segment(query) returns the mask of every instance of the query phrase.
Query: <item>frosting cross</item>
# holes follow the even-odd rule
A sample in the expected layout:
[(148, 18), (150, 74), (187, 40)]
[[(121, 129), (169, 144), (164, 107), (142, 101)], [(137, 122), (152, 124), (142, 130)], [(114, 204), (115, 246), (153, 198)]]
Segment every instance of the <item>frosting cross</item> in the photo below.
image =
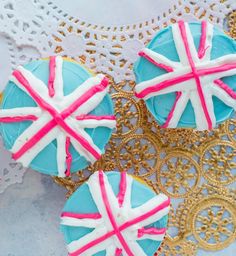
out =
[(117, 256), (121, 255), (136, 256), (145, 256), (146, 254), (137, 242), (139, 240), (149, 239), (157, 241), (162, 241), (166, 231), (166, 228), (145, 227), (156, 222), (169, 213), (170, 200), (167, 196), (160, 194), (152, 198), (145, 203), (138, 207), (134, 208), (131, 207), (131, 198), (133, 178), (129, 177), (125, 172), (121, 173), (120, 188), (118, 195), (116, 197), (106, 175), (101, 170), (92, 175), (87, 183), (92, 197), (98, 209), (99, 213), (92, 213), (82, 214), (67, 212), (63, 212), (61, 216), (62, 223), (60, 224), (75, 227), (95, 228), (94, 230), (77, 240), (71, 242), (68, 246), (69, 254), (71, 256), (86, 255), (93, 255), (106, 249), (106, 255), (113, 255)]
[(236, 54), (230, 54), (211, 60), (211, 54), (213, 35), (213, 26), (205, 21), (202, 22), (201, 30), (201, 35), (198, 52), (197, 52), (191, 32), (188, 24), (182, 21), (172, 26), (172, 30), (173, 38), (180, 62), (173, 61), (160, 54), (146, 48), (139, 54), (158, 67), (165, 70), (167, 73), (146, 81), (140, 83), (135, 87), (137, 97), (147, 99), (154, 96), (176, 92), (176, 99), (163, 127), (177, 128), (177, 126), (189, 100), (190, 100), (194, 110), (196, 125), (198, 130), (213, 129), (216, 125), (216, 121), (212, 97), (215, 96), (234, 109), (236, 109), (236, 93), (226, 84), (220, 79), (227, 76), (231, 76), (236, 74)]
[(16, 122), (29, 120), (34, 122), (18, 137), (11, 150), (13, 153), (13, 158), (21, 162), (24, 166), (28, 166), (38, 153), (46, 147), (51, 142), (56, 139), (57, 143), (57, 161), (59, 176), (69, 175), (72, 157), (69, 151), (70, 144), (72, 144), (79, 154), (85, 157), (88, 161), (93, 162), (100, 158), (101, 154), (100, 150), (94, 143), (92, 139), (84, 130), (84, 128), (95, 128), (99, 126), (114, 128), (116, 124), (115, 116), (97, 116), (88, 114), (99, 104), (107, 93), (108, 81), (102, 74), (88, 79), (76, 89), (68, 95), (64, 96), (62, 71), (63, 59), (59, 55), (58, 57), (51, 57), (49, 63), (49, 75), (48, 86), (29, 71), (22, 67), (14, 71), (11, 79), (16, 85), (30, 96), (38, 106), (36, 107), (27, 107), (8, 109), (2, 109), (0, 112), (0, 122)]

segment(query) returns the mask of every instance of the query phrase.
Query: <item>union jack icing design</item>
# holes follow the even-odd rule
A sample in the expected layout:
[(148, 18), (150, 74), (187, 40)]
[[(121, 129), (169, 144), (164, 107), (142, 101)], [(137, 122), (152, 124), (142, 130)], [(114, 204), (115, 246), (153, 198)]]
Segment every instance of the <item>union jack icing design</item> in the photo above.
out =
[[(48, 65), (49, 72), (47, 83), (41, 80), (34, 72), (35, 67), (32, 72), (24, 67), (18, 67), (13, 73), (10, 79), (10, 86), (12, 89), (16, 87), (28, 97), (30, 97), (33, 106), (24, 105), (21, 101), (21, 107), (6, 107), (9, 101), (15, 101), (6, 95), (3, 101), (2, 108), (0, 111), (0, 121), (2, 125), (3, 137), (7, 129), (6, 124), (31, 122), (14, 141), (10, 149), (13, 159), (23, 164), (23, 166), (30, 166), (31, 162), (49, 145), (54, 142), (56, 143), (56, 150), (55, 154), (58, 176), (63, 177), (70, 175), (73, 162), (73, 156), (76, 155), (76, 158), (82, 157), (88, 162), (92, 163), (101, 157), (102, 149), (94, 141), (86, 129), (95, 129), (98, 127), (104, 127), (110, 130), (116, 126), (116, 121), (113, 114), (91, 114), (107, 96), (108, 90), (108, 80), (104, 75), (99, 75), (92, 77), (83, 70), (83, 77), (85, 73), (88, 78), (79, 85), (81, 78), (73, 82), (78, 83), (79, 86), (69, 93), (64, 93), (67, 88), (63, 87), (66, 83), (64, 76), (69, 68), (73, 67), (72, 72), (68, 75), (76, 77), (77, 73), (73, 66), (80, 66), (76, 63), (70, 63), (59, 56), (55, 57), (50, 57), (48, 62), (43, 62), (43, 66)], [(46, 161), (52, 161), (52, 156), (49, 154), (44, 156)], [(109, 113), (112, 113), (112, 106), (108, 100), (108, 106), (111, 108)], [(78, 67), (78, 74), (80, 71), (80, 67)]]
[[(136, 96), (150, 102), (148, 106), (151, 112), (155, 113), (153, 105), (157, 104), (156, 108), (163, 108), (155, 117), (162, 119), (161, 124), (164, 128), (189, 127), (195, 127), (199, 130), (211, 130), (219, 123), (230, 117), (232, 113), (236, 108), (235, 78), (236, 72), (236, 43), (222, 32), (220, 32), (209, 23), (205, 21), (201, 23), (189, 24), (181, 21), (166, 30), (160, 33), (149, 46), (139, 53), (142, 59), (146, 59), (146, 64), (141, 64), (140, 59), (136, 66), (135, 70), (138, 83), (135, 88)], [(155, 73), (155, 68), (161, 72), (147, 79), (145, 72), (140, 70), (148, 63), (152, 65), (150, 73)], [(164, 54), (160, 53), (157, 44), (162, 44), (161, 37), (166, 37), (165, 33), (169, 33), (165, 47), (168, 49), (161, 49)], [(169, 99), (166, 95), (175, 94), (175, 101)], [(176, 51), (177, 56), (172, 59), (170, 55), (167, 57), (169, 51), (174, 56)], [(193, 121), (186, 116), (193, 115)], [(183, 125), (183, 118), (189, 121)], [(150, 99), (155, 99), (151, 104)], [(173, 42), (172, 46), (170, 42)]]
[[(155, 253), (164, 237), (166, 230), (167, 222), (167, 218), (170, 206), (170, 199), (163, 194), (156, 195), (151, 189), (135, 180), (124, 172), (120, 173), (116, 172), (110, 172), (106, 174), (101, 171), (95, 173), (89, 178), (88, 182), (82, 185), (72, 196), (67, 202), (65, 207), (61, 215), (61, 220), (62, 230), (66, 238), (69, 256), (86, 255), (88, 256), (93, 255), (115, 255), (142, 256), (146, 255), (151, 256)], [(84, 203), (80, 205), (80, 196)]]

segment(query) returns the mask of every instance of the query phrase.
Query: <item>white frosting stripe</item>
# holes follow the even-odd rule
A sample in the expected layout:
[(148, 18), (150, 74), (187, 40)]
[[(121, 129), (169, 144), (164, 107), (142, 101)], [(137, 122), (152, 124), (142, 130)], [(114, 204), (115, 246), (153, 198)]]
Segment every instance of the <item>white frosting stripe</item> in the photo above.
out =
[(193, 91), (193, 93), (190, 93), (190, 99), (194, 112), (195, 116), (195, 120), (197, 129), (201, 131), (203, 130), (207, 130), (208, 128), (208, 124), (205, 118), (202, 118), (204, 115), (203, 109), (199, 106), (201, 106), (201, 102), (198, 96), (197, 98), (196, 95)]
[[(103, 202), (101, 199), (102, 198), (101, 189), (99, 183), (99, 177), (98, 179), (99, 172), (96, 172), (96, 173), (92, 175), (88, 182), (89, 189), (92, 196), (95, 202), (100, 213), (103, 217), (104, 221), (105, 221), (106, 225), (112, 229), (112, 226), (110, 222)], [(111, 202), (111, 208), (113, 213), (116, 214), (118, 213), (120, 207), (119, 206), (116, 196), (115, 196), (111, 186), (109, 183), (106, 175), (104, 175), (104, 181), (106, 189), (109, 202)]]
[[(158, 194), (158, 195), (154, 197), (145, 203), (138, 207), (133, 209), (131, 209), (129, 221), (147, 213), (151, 211), (156, 206), (160, 205), (168, 200), (168, 198), (166, 195), (162, 194)], [(140, 228), (144, 226), (146, 226), (159, 220), (163, 217), (168, 214), (169, 210), (169, 207), (164, 207), (163, 209), (158, 211), (154, 214), (148, 218), (144, 219), (144, 220), (137, 223), (136, 226), (136, 227)]]
[[(91, 247), (84, 252), (84, 253), (79, 254), (73, 253), (77, 250), (87, 245), (90, 241), (94, 240), (94, 238), (104, 236), (107, 232), (106, 228), (101, 226), (99, 229), (96, 229), (90, 233), (84, 236), (79, 239), (72, 242), (67, 245), (67, 248), (69, 252), (72, 255), (91, 256), (101, 251), (106, 250), (107, 247), (111, 245), (111, 242), (107, 239), (99, 243), (95, 246)], [(115, 245), (113, 248), (114, 248), (115, 251)]]
[(206, 23), (206, 32), (205, 47), (205, 51), (204, 55), (200, 59), (205, 61), (210, 60), (211, 56), (212, 45), (213, 33), (214, 32), (213, 29), (213, 25), (211, 23), (207, 22)]
[(62, 100), (64, 95), (63, 88), (63, 74), (62, 70), (63, 66), (63, 58), (61, 56), (57, 56), (56, 59), (56, 65), (55, 76), (54, 85), (55, 95), (54, 97), (59, 100)]
[(214, 111), (214, 106), (212, 96), (211, 89), (207, 84), (204, 91), (204, 96), (205, 100), (207, 103), (208, 112), (212, 123), (212, 127), (215, 127), (216, 125), (216, 119)]
[(127, 175), (126, 176), (126, 188), (123, 204), (123, 209), (125, 213), (126, 209), (128, 212), (128, 209), (132, 208), (131, 205), (132, 192), (133, 178), (131, 176)]
[[(67, 124), (74, 130), (80, 134), (83, 138), (87, 140), (92, 147), (101, 155), (102, 153), (100, 149), (95, 145), (92, 139), (88, 134), (88, 133), (83, 130), (77, 123), (77, 120), (71, 119), (73, 118), (68, 118), (66, 121)], [(81, 155), (91, 162), (95, 162), (97, 159), (88, 151), (76, 140), (74, 139), (76, 138), (71, 137), (71, 142), (72, 144), (79, 153)]]
[(145, 234), (140, 238), (138, 238), (138, 240), (142, 240), (149, 239), (157, 241), (163, 241), (165, 234), (156, 235), (150, 234)]
[(189, 100), (189, 93), (187, 92), (183, 92), (180, 97), (176, 103), (171, 119), (169, 120), (168, 127), (171, 128), (176, 128), (182, 115)]
[(23, 117), (28, 115), (32, 115), (38, 117), (40, 116), (42, 112), (40, 108), (36, 107), (26, 107), (24, 108), (5, 109), (1, 109), (0, 114), (0, 116), (1, 118), (6, 117), (10, 117), (19, 116)]
[[(104, 75), (97, 75), (88, 79), (70, 94), (65, 96), (62, 102), (63, 107), (65, 108), (69, 106), (93, 87), (100, 84), (105, 77)], [(90, 112), (101, 102), (105, 95), (108, 91), (108, 87), (104, 87), (103, 91), (98, 92), (89, 99), (84, 104), (79, 107), (79, 110), (74, 113), (74, 115), (85, 114), (89, 113)], [(96, 98), (96, 100), (94, 103), (94, 98)]]
[[(182, 38), (181, 31), (180, 31), (178, 23), (177, 23), (172, 26), (172, 31), (176, 49), (181, 63), (182, 63), (183, 66), (188, 66), (189, 64), (189, 60), (186, 51), (185, 47), (182, 40), (180, 39)], [(196, 49), (194, 45), (194, 41), (188, 23), (184, 23), (185, 25), (187, 38), (188, 44), (192, 46), (191, 48), (190, 46), (191, 57), (192, 55), (193, 60), (195, 63), (199, 62), (198, 54)]]
[(60, 132), (57, 137), (57, 160), (58, 176), (61, 177), (65, 177), (66, 162), (66, 135), (62, 132)]
[(91, 119), (88, 119), (84, 120), (79, 120), (78, 122), (80, 127), (85, 128), (90, 128), (103, 127), (107, 127), (111, 129), (115, 128), (116, 126), (116, 120), (111, 120), (105, 119), (101, 120)]
[[(155, 86), (156, 90), (152, 90), (154, 91), (149, 93), (144, 97), (141, 98), (147, 99), (154, 96), (159, 95), (165, 94), (178, 91), (183, 91), (185, 88), (185, 84), (184, 82), (180, 83), (176, 83), (176, 77), (180, 77), (190, 73), (191, 69), (187, 67), (180, 70), (164, 74), (161, 76), (156, 77), (152, 79), (137, 84), (135, 88), (136, 94), (138, 94), (147, 89)], [(163, 86), (164, 81), (168, 81), (169, 86)], [(196, 84), (192, 84), (189, 86), (193, 86)]]
[(102, 219), (95, 219), (87, 218), (81, 219), (69, 217), (61, 217), (61, 224), (63, 225), (77, 227), (95, 228), (102, 224)]
[(172, 68), (173, 69), (177, 68), (181, 65), (178, 62), (172, 61), (164, 56), (147, 48), (143, 49), (141, 53), (145, 54), (145, 56), (149, 57), (149, 58), (158, 63), (162, 65), (168, 66)]
[(227, 105), (231, 107), (236, 111), (236, 102), (235, 98), (232, 98), (226, 91), (215, 85), (212, 85), (211, 87), (212, 95), (213, 95), (219, 98)]

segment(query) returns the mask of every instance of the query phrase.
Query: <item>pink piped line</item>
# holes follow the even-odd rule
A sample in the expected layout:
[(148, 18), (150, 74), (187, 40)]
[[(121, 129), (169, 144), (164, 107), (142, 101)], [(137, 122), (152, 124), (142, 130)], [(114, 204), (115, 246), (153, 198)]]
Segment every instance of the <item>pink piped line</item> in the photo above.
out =
[(228, 95), (234, 99), (236, 99), (236, 92), (235, 92), (226, 84), (222, 81), (222, 80), (218, 79), (214, 81), (215, 84), (225, 91)]
[(207, 23), (206, 21), (202, 21), (201, 26), (201, 35), (199, 47), (198, 52), (198, 56), (201, 60), (203, 58), (207, 49), (206, 45), (207, 31)]
[(72, 156), (69, 150), (70, 144), (70, 137), (66, 137), (66, 143), (65, 147), (66, 151), (66, 166), (67, 166), (65, 174), (67, 177), (70, 176), (71, 172), (71, 170)]
[(182, 40), (183, 40), (186, 52), (190, 65), (192, 69), (192, 72), (196, 81), (197, 89), (201, 103), (203, 111), (205, 115), (208, 125), (208, 129), (212, 130), (212, 123), (206, 104), (205, 99), (202, 88), (199, 75), (198, 74), (193, 60), (191, 54), (189, 46), (187, 39), (187, 35), (186, 31), (185, 24), (183, 21), (179, 21), (178, 23), (182, 38)]
[(120, 226), (119, 230), (122, 231), (138, 223), (143, 221), (144, 220), (149, 218), (158, 212), (164, 209), (170, 205), (170, 200), (169, 198), (161, 204), (156, 207), (148, 212), (132, 220), (126, 222)]
[(158, 66), (158, 67), (163, 69), (167, 71), (168, 72), (173, 72), (174, 70), (173, 68), (169, 66), (162, 63), (159, 63), (157, 62), (152, 58), (145, 53), (146, 52), (140, 51), (139, 54), (139, 56), (146, 58), (146, 59), (156, 66)]
[(100, 159), (100, 154), (91, 146), (87, 140), (78, 134), (63, 121), (74, 112), (80, 106), (84, 103), (95, 94), (103, 90), (108, 86), (108, 81), (105, 77), (100, 84), (94, 86), (88, 90), (85, 94), (80, 97), (73, 103), (61, 113), (59, 113), (50, 105), (41, 98), (31, 87), (29, 83), (26, 79), (21, 73), (20, 71), (16, 70), (12, 73), (16, 78), (25, 88), (36, 102), (39, 105), (44, 109), (48, 111), (54, 119), (50, 121), (43, 127), (30, 139), (15, 153), (11, 156), (16, 160), (20, 157), (27, 151), (31, 148), (44, 136), (57, 125), (61, 126), (64, 130), (77, 140), (81, 145), (97, 159)]
[(228, 71), (234, 69), (236, 69), (236, 63), (233, 62), (229, 64), (224, 64), (214, 67), (210, 68), (200, 69), (197, 70), (197, 74), (200, 76), (208, 75), (221, 72)]
[(108, 217), (113, 228), (117, 237), (119, 240), (123, 248), (129, 256), (134, 256), (134, 255), (129, 247), (121, 233), (113, 215), (108, 199), (106, 190), (104, 180), (104, 173), (101, 171), (99, 171), (99, 183), (101, 191), (103, 203), (104, 203), (107, 213)]
[(62, 111), (61, 115), (63, 119), (67, 118), (69, 116), (75, 111), (83, 104), (89, 99), (97, 93), (102, 92), (109, 84), (109, 80), (105, 77), (101, 82), (101, 83), (94, 86), (89, 89), (85, 94), (80, 97), (66, 109), (63, 111)]
[(116, 248), (115, 255), (115, 256), (119, 256), (122, 255), (122, 249), (120, 248)]
[(77, 213), (67, 212), (63, 212), (61, 215), (61, 217), (68, 217), (78, 219), (101, 219), (102, 215), (101, 217), (101, 214), (97, 213)]
[(165, 234), (166, 230), (166, 228), (155, 228), (151, 227), (153, 228), (144, 228), (138, 229), (138, 238), (140, 238), (144, 236), (145, 234), (152, 235), (161, 235)]
[(55, 95), (55, 91), (54, 86), (55, 77), (56, 61), (56, 56), (51, 56), (49, 60), (49, 73), (48, 86), (49, 96), (52, 97)]
[(54, 119), (49, 122), (43, 127), (32, 137), (15, 153), (12, 154), (12, 158), (15, 160), (19, 159), (22, 155), (35, 145), (36, 143), (42, 139), (42, 137), (55, 127), (57, 124)]
[(167, 128), (168, 127), (170, 122), (173, 117), (173, 116), (177, 103), (179, 100), (182, 94), (182, 92), (176, 92), (176, 98), (173, 106), (166, 120), (166, 121), (162, 126), (163, 128)]
[(166, 80), (161, 82), (161, 83), (151, 86), (143, 90), (139, 93), (135, 93), (136, 97), (140, 98), (144, 98), (146, 96), (151, 93), (160, 91), (164, 89), (177, 84), (180, 83), (184, 82), (193, 78), (193, 74), (194, 73), (190, 72), (189, 73), (169, 79)]
[(25, 115), (27, 116), (22, 116), (6, 117), (2, 117), (0, 118), (0, 122), (5, 123), (19, 122), (24, 121), (36, 121), (38, 118), (36, 116), (32, 115)]
[(127, 186), (127, 182), (126, 178), (127, 180), (126, 172), (121, 172), (120, 177), (119, 192), (117, 196), (118, 202), (120, 207), (122, 207), (124, 200)]
[(76, 116), (76, 119), (80, 121), (83, 120), (98, 120), (96, 121), (105, 120), (116, 120), (116, 117), (114, 116), (107, 116), (109, 115), (105, 116), (106, 115), (102, 116), (88, 115), (79, 115), (81, 116)]
[[(164, 89), (182, 82), (184, 82), (194, 78), (194, 76), (193, 72), (190, 72), (183, 75), (169, 79), (166, 80), (160, 83), (149, 87), (145, 89), (138, 93), (135, 93), (136, 97), (141, 98), (143, 98), (149, 94), (155, 92), (157, 92)], [(227, 71), (232, 69), (236, 69), (236, 63), (232, 63), (230, 64), (225, 64), (218, 66), (210, 68), (200, 69), (196, 70), (196, 74), (200, 77), (201, 76), (210, 75), (216, 73)]]

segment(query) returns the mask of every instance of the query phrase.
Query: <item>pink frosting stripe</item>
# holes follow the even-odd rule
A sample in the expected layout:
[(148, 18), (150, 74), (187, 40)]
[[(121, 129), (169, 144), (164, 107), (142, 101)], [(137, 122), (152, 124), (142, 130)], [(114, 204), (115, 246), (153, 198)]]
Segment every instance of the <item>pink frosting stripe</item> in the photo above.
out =
[(48, 86), (49, 96), (52, 97), (55, 95), (54, 85), (55, 77), (56, 61), (56, 56), (51, 56), (49, 60), (49, 73)]
[(201, 69), (200, 67), (197, 71), (198, 76), (210, 75), (216, 73), (232, 70), (232, 69), (236, 69), (236, 63), (233, 63), (229, 64), (224, 64), (217, 66), (209, 68)]
[(235, 92), (226, 84), (221, 80), (217, 79), (219, 80), (215, 80), (214, 83), (222, 89), (231, 97), (234, 99), (236, 99), (236, 92)]
[(110, 116), (106, 115), (102, 116), (88, 115), (78, 115), (80, 116), (76, 116), (76, 119), (80, 121), (81, 120), (98, 120), (96, 121), (105, 120), (116, 120), (116, 117), (114, 115)]
[(66, 143), (65, 147), (66, 151), (66, 167), (67, 165), (66, 171), (65, 173), (67, 177), (70, 176), (71, 172), (71, 170), (72, 156), (69, 150), (70, 144), (70, 137), (66, 137)]
[(189, 73), (169, 79), (166, 80), (160, 83), (149, 87), (145, 89), (138, 93), (135, 93), (136, 97), (141, 98), (143, 98), (149, 94), (154, 93), (152, 92), (157, 92), (169, 87), (177, 84), (183, 82), (187, 81), (193, 78), (193, 74), (194, 73), (190, 72)]
[(155, 228), (151, 227), (153, 228), (144, 228), (138, 229), (138, 238), (140, 238), (144, 236), (145, 234), (152, 235), (161, 235), (165, 234), (166, 230), (166, 228)]
[(15, 122), (28, 121), (36, 121), (38, 118), (36, 116), (32, 115), (26, 115), (24, 116), (5, 117), (0, 117), (0, 122), (7, 123)]
[(68, 117), (69, 116), (75, 111), (83, 104), (93, 96), (97, 93), (104, 91), (104, 89), (106, 89), (109, 84), (109, 82), (107, 78), (105, 77), (100, 83), (90, 88), (85, 94), (80, 97), (66, 109), (63, 111), (62, 111), (61, 115), (63, 119)]
[(202, 88), (199, 75), (198, 74), (193, 60), (191, 54), (187, 38), (187, 36), (185, 24), (183, 21), (179, 21), (178, 23), (182, 38), (185, 48), (188, 59), (190, 65), (196, 82), (197, 88), (202, 107), (204, 113), (208, 124), (208, 128), (211, 129), (212, 129), (212, 123), (206, 104), (205, 99)]
[(173, 117), (173, 116), (177, 103), (179, 100), (182, 94), (182, 92), (176, 92), (176, 98), (173, 106), (166, 120), (166, 121), (162, 126), (163, 128), (167, 128), (168, 127), (170, 122)]
[[(141, 98), (143, 98), (149, 94), (155, 92), (157, 92), (164, 89), (179, 83), (187, 81), (194, 78), (194, 76), (192, 72), (190, 72), (183, 75), (170, 79), (168, 79), (160, 83), (149, 87), (143, 90), (139, 93), (135, 93), (136, 97)], [(236, 63), (233, 63), (229, 64), (224, 64), (217, 66), (209, 68), (203, 68), (205, 69), (198, 68), (200, 69), (196, 70), (196, 74), (200, 77), (201, 76), (210, 75), (216, 73), (222, 72), (234, 69), (236, 69)]]
[(104, 173), (101, 171), (99, 171), (99, 181), (102, 197), (107, 213), (109, 219), (117, 237), (119, 240), (123, 248), (129, 256), (134, 256), (134, 255), (129, 247), (121, 233), (113, 215), (110, 205), (107, 195), (107, 194), (104, 181)]
[(16, 70), (12, 73), (16, 78), (25, 88), (36, 102), (39, 105), (46, 110), (52, 115), (53, 119), (50, 121), (43, 127), (31, 138), (15, 153), (12, 155), (15, 160), (22, 156), (23, 154), (31, 148), (44, 136), (57, 125), (61, 126), (64, 130), (77, 140), (81, 145), (97, 159), (100, 159), (100, 154), (91, 146), (87, 140), (75, 132), (72, 128), (68, 126), (64, 120), (69, 116), (75, 111), (84, 103), (95, 94), (105, 89), (108, 84), (108, 80), (104, 78), (100, 84), (94, 86), (88, 90), (85, 94), (80, 97), (73, 103), (61, 113), (59, 113), (50, 105), (41, 98), (31, 87), (27, 80), (20, 71)]
[(202, 21), (201, 26), (201, 36), (199, 46), (198, 52), (198, 56), (201, 60), (203, 58), (207, 49), (206, 45), (207, 31), (207, 21)]
[(120, 226), (119, 230), (122, 231), (128, 228), (129, 227), (134, 225), (152, 216), (158, 212), (166, 208), (167, 206), (168, 208), (170, 204), (170, 200), (169, 198), (161, 204), (156, 207), (148, 212), (130, 221), (125, 222), (125, 223)]
[(15, 160), (19, 159), (22, 155), (35, 145), (38, 141), (40, 141), (42, 137), (46, 134), (57, 125), (57, 124), (54, 119), (49, 122), (43, 127), (32, 137), (15, 153), (12, 154), (12, 158)]
[(118, 201), (120, 208), (123, 204), (125, 195), (127, 186), (126, 174), (127, 176), (126, 172), (121, 172), (120, 177), (119, 192), (117, 196)]
[(77, 213), (67, 212), (63, 212), (61, 215), (61, 217), (67, 217), (79, 219), (100, 219), (102, 217), (101, 214), (97, 213)]
[(161, 68), (167, 71), (168, 72), (173, 72), (174, 70), (173, 68), (164, 64), (160, 63), (157, 62), (145, 53), (146, 52), (140, 51), (139, 53), (139, 57), (140, 56), (145, 58), (153, 64), (159, 67), (160, 68)]
[(122, 249), (120, 248), (116, 248), (115, 255), (115, 256), (119, 256), (122, 255)]

